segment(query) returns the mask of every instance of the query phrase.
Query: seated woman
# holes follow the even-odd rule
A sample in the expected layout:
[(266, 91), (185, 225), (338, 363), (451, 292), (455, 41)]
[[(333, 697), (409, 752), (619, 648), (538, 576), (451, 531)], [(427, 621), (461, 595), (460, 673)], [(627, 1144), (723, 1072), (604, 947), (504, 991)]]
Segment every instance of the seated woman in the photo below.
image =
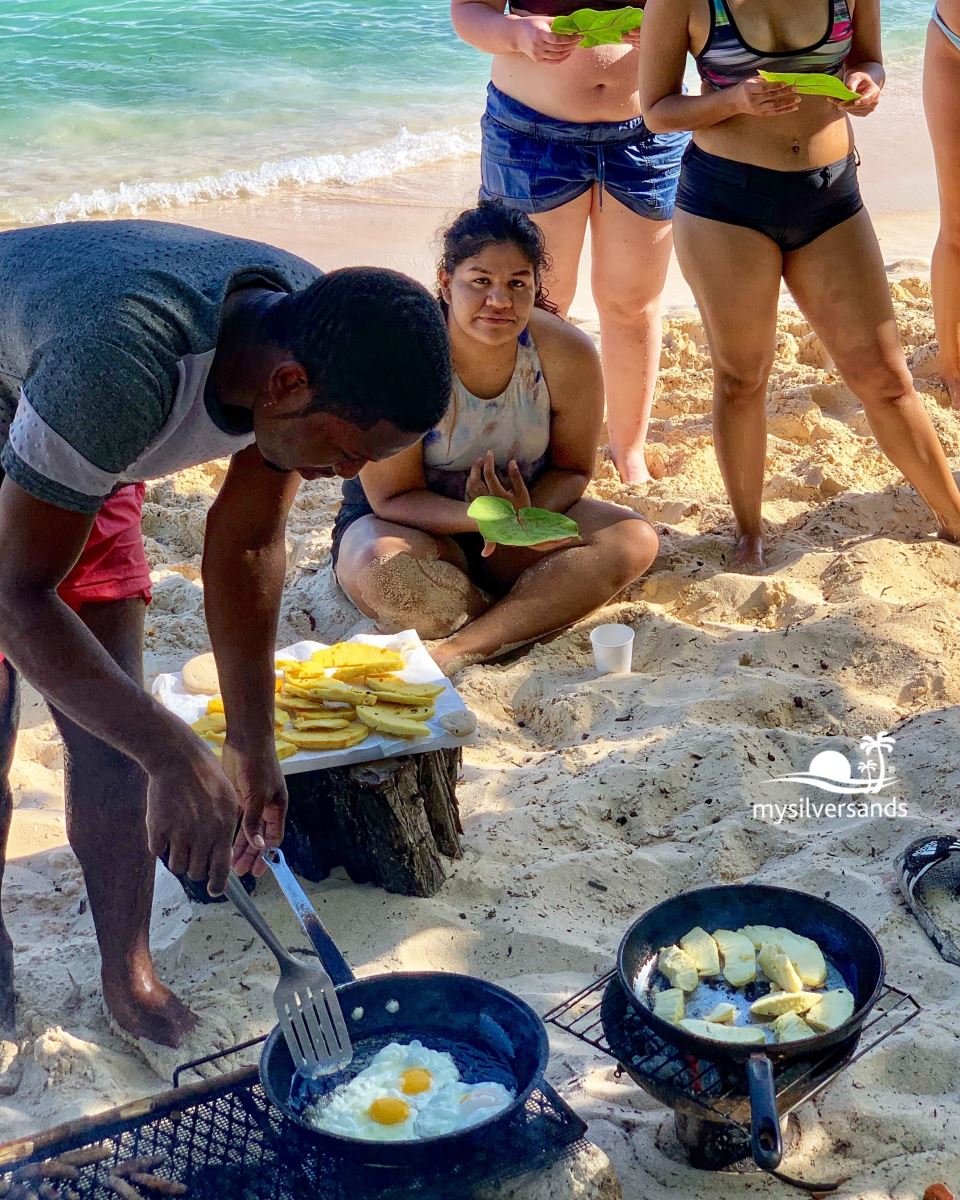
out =
[[(878, 445), (932, 509), (942, 536), (960, 542), (960, 495), (933, 425), (913, 385), (900, 342), (880, 248), (860, 196), (851, 116), (865, 117), (877, 107), (885, 77), (881, 63), (879, 0), (648, 0), (641, 42), (640, 91), (646, 125), (656, 131), (694, 130), (681, 168), (674, 227), (678, 261), (697, 301), (710, 346), (714, 372), (714, 434), (717, 457), (737, 525), (736, 568), (763, 569), (765, 541), (761, 512), (765, 457), (767, 381), (775, 353), (778, 300), (782, 280), (827, 349), (845, 383), (862, 404)], [(827, 73), (841, 79), (857, 97), (845, 103), (762, 79), (760, 72)], [(702, 82), (702, 95), (682, 94), (687, 53), (694, 55)]]
[[(360, 610), (386, 629), (414, 628), (425, 638), (446, 640), (432, 652), (447, 673), (503, 653), (577, 621), (605, 603), (649, 569), (659, 544), (652, 526), (629, 510), (583, 497), (593, 473), (603, 410), (603, 386), (597, 352), (587, 336), (551, 312), (542, 288), (545, 259), (543, 235), (527, 216), (494, 201), (462, 213), (445, 233), (438, 282), (451, 340), (454, 381), (452, 404), (442, 422), (421, 443), (386, 461), (366, 465), (357, 479), (344, 482), (343, 503), (334, 527), (333, 561), (338, 582)], [(466, 510), (475, 497), (488, 494), (509, 499), (517, 509), (531, 505), (566, 514), (579, 524), (580, 537), (531, 548), (486, 545)]]

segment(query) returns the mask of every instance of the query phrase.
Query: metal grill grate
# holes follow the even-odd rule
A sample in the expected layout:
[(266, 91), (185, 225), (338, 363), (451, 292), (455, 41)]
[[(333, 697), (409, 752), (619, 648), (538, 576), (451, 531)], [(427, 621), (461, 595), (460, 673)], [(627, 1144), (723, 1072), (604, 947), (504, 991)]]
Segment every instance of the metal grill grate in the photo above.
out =
[[(750, 1126), (750, 1111), (744, 1067), (721, 1066), (685, 1054), (663, 1040), (635, 1016), (614, 970), (548, 1012), (543, 1019), (613, 1058), (635, 1081), (672, 1108), (689, 1104), (718, 1120), (739, 1125), (748, 1133)], [(863, 1025), (859, 1041), (832, 1049), (815, 1059), (791, 1060), (776, 1070), (778, 1108), (782, 1116), (817, 1093), (845, 1069), (913, 1019), (921, 1009), (911, 995), (885, 984), (873, 1009)]]
[[(0, 1194), (15, 1200), (72, 1200), (118, 1200), (118, 1192), (110, 1186), (111, 1173), (138, 1157), (162, 1155), (164, 1160), (154, 1168), (157, 1174), (186, 1185), (185, 1200), (337, 1200), (376, 1197), (380, 1200), (400, 1200), (414, 1195), (440, 1200), (456, 1195), (467, 1200), (477, 1189), (552, 1165), (581, 1151), (586, 1125), (545, 1082), (520, 1114), (496, 1131), (496, 1143), (487, 1143), (457, 1158), (432, 1156), (428, 1166), (371, 1167), (326, 1153), (313, 1138), (270, 1104), (259, 1086), (256, 1067), (248, 1067), (208, 1083), (193, 1084), (23, 1142), (0, 1147)], [(102, 1161), (79, 1168), (78, 1180), (16, 1183), (14, 1174), (26, 1165), (53, 1160), (67, 1151), (99, 1145), (108, 1153)], [(143, 1189), (144, 1200), (157, 1194)]]

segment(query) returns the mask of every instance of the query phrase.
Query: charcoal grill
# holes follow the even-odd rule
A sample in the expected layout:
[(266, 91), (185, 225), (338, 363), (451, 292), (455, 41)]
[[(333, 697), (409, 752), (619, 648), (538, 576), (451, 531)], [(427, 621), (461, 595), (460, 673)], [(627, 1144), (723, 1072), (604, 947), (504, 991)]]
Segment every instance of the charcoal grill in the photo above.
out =
[[(617, 1077), (625, 1073), (653, 1097), (673, 1110), (677, 1137), (691, 1165), (705, 1170), (747, 1169), (751, 1155), (751, 1111), (745, 1067), (696, 1059), (664, 1041), (638, 1018), (625, 996), (616, 971), (611, 971), (548, 1012), (543, 1020), (588, 1044), (617, 1062)], [(885, 983), (858, 1036), (815, 1057), (790, 1060), (775, 1071), (777, 1108), (784, 1129), (788, 1118), (799, 1105), (817, 1094), (843, 1071), (917, 1016), (921, 1008), (911, 995)], [(774, 1170), (777, 1178), (808, 1191), (833, 1191), (837, 1184), (805, 1182)]]
[[(22, 1167), (47, 1162), (70, 1150), (101, 1145), (109, 1152), (101, 1162), (80, 1168), (80, 1179), (61, 1185), (52, 1180), (47, 1192), (39, 1193), (37, 1181), (30, 1182), (31, 1195), (75, 1196), (82, 1200), (119, 1200), (108, 1181), (112, 1172), (135, 1157), (164, 1155), (155, 1173), (188, 1186), (183, 1200), (403, 1200), (415, 1195), (430, 1200), (468, 1199), (481, 1188), (545, 1168), (583, 1151), (586, 1125), (546, 1082), (542, 1082), (516, 1116), (497, 1129), (495, 1143), (480, 1145), (469, 1158), (447, 1159), (439, 1156), (424, 1170), (367, 1167), (353, 1159), (344, 1161), (318, 1147), (310, 1135), (269, 1103), (260, 1086), (257, 1065), (243, 1067), (209, 1080), (177, 1086), (189, 1069), (258, 1047), (264, 1039), (256, 1039), (178, 1069), (174, 1090), (24, 1139), (0, 1145), (0, 1196)], [(156, 1194), (143, 1189), (143, 1200), (156, 1200)]]

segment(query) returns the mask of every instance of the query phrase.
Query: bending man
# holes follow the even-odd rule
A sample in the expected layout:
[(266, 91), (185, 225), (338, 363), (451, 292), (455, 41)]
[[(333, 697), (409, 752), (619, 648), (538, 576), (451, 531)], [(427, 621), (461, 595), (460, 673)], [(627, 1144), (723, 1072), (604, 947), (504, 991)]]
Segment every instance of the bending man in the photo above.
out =
[[(267, 245), (166, 223), (122, 221), (26, 229), (0, 234), (0, 654), (0, 787), (0, 872), (13, 803), (7, 778), (17, 722), (19, 672), (45, 696), (65, 741), (67, 832), (82, 867), (102, 955), (102, 979), (107, 1007), (121, 1027), (135, 1036), (175, 1047), (195, 1020), (155, 974), (148, 943), (155, 856), (167, 853), (170, 867), (222, 893), (232, 858), (237, 871), (262, 870), (260, 850), (281, 840), (287, 798), (273, 739), (274, 646), (284, 571), (284, 523), (301, 478), (354, 476), (362, 466), (410, 447), (443, 416), (450, 394), (449, 346), (442, 316), (426, 290), (400, 274), (365, 267), (323, 274), (298, 257)], [(232, 462), (207, 521), (203, 559), (206, 613), (230, 725), (221, 765), (183, 724), (142, 689), (142, 634), (150, 580), (139, 529), (143, 481), (226, 455)], [(14, 1037), (12, 945), (0, 918), (0, 1040)]]

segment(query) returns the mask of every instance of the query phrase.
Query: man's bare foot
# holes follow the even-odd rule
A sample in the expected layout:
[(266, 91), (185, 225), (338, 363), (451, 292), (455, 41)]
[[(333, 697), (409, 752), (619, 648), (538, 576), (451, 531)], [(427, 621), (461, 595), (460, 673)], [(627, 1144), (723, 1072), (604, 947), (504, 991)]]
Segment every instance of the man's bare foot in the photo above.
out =
[(764, 539), (758, 535), (745, 535), (740, 536), (737, 542), (731, 569), (746, 574), (753, 574), (766, 568)]
[(955, 544), (960, 544), (960, 528), (949, 528), (945, 526), (941, 526), (938, 530), (938, 537), (942, 540)]
[(129, 980), (121, 984), (112, 984), (104, 977), (102, 981), (105, 1002), (110, 1013), (119, 1026), (137, 1040), (144, 1038), (164, 1046), (178, 1047), (199, 1022), (197, 1016), (155, 977), (152, 971), (142, 972), (132, 985)]
[(0, 924), (0, 1096), (8, 1096), (15, 1092), (20, 1082), (22, 1063), (18, 1056), (18, 1047), (15, 1030), (15, 996), (13, 980), (13, 965), (12, 942), (5, 929)]

